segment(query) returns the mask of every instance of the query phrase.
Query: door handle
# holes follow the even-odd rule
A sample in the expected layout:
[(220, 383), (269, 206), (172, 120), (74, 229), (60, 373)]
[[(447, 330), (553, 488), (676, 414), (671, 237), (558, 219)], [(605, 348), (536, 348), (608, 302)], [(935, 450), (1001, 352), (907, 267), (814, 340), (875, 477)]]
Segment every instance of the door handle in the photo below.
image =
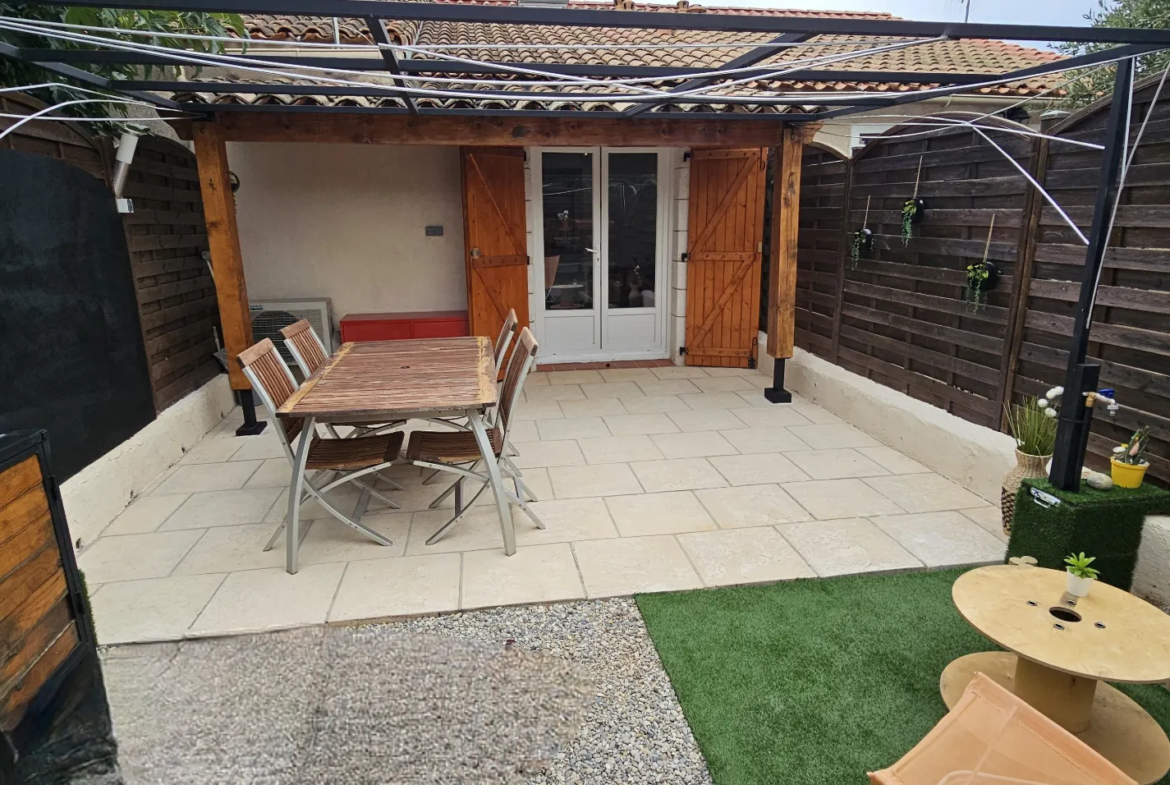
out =
[(592, 248), (583, 248), (584, 251), (592, 253), (596, 253), (596, 250)]

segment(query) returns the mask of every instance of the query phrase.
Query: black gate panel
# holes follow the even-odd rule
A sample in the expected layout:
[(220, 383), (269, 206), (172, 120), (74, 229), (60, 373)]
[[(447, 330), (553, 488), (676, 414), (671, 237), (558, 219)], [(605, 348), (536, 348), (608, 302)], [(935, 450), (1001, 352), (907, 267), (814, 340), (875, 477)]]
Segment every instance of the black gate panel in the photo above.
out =
[(0, 149), (0, 433), (21, 429), (46, 429), (52, 434), (56, 467), (61, 479), (68, 478), (152, 421), (154, 409), (125, 234), (111, 193), (104, 184), (80, 169), (52, 158)]

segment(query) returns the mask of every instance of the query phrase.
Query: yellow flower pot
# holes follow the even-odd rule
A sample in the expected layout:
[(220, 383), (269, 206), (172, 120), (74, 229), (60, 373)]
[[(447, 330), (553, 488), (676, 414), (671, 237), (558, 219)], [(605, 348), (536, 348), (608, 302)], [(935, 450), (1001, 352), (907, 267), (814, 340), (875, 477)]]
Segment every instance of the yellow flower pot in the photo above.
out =
[(1130, 489), (1135, 489), (1141, 486), (1149, 464), (1145, 463), (1138, 465), (1121, 463), (1111, 458), (1111, 476), (1115, 486)]

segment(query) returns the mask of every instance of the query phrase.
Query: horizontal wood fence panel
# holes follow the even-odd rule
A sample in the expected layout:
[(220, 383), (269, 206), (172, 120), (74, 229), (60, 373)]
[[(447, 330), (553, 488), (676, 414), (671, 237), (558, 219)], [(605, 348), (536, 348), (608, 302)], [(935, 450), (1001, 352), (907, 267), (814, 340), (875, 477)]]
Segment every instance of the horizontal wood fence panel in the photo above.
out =
[(160, 137), (142, 137), (124, 193), (135, 201), (135, 212), (126, 217), (126, 228), (156, 409), (161, 411), (221, 372), (213, 355), (219, 315), (214, 284), (204, 253), (209, 249), (194, 155), (181, 145)]
[[(984, 426), (1003, 427), (1003, 405), (1063, 383), (1087, 248), (1076, 233), (1006, 157), (969, 129), (951, 127), (919, 136), (919, 125), (891, 129), (845, 159), (826, 150), (810, 148), (804, 158), (797, 287), (796, 344), (852, 371)], [(1088, 357), (1101, 365), (1101, 386), (1113, 388), (1125, 408), (1112, 418), (1097, 412), (1090, 441), (1091, 464), (1104, 467), (1110, 449), (1142, 423), (1154, 426), (1150, 476), (1157, 482), (1170, 483), (1170, 103), (1162, 101), (1153, 113), (1134, 155), (1117, 213), (1095, 303)], [(1005, 130), (987, 132), (1016, 163), (1044, 185), (1082, 232), (1088, 232), (1099, 183), (1100, 151), (1029, 138)], [(1074, 116), (1051, 132), (1065, 138), (1103, 143), (1107, 104)], [(966, 301), (967, 268), (985, 255), (998, 269), (998, 283), (979, 306)], [(1151, 102), (1156, 79), (1139, 86), (1129, 136), (1132, 145)], [(907, 241), (902, 238), (902, 205), (916, 193), (926, 208)], [(865, 227), (872, 233), (872, 250), (852, 260), (853, 233)]]

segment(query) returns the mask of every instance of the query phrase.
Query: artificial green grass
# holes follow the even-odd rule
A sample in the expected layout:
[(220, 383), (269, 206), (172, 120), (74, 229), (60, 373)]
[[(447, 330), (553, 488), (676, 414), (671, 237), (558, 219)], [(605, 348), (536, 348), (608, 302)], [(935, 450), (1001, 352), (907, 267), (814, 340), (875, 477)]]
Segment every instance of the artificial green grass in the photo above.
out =
[[(951, 601), (951, 586), (963, 569), (887, 576), (857, 576), (667, 594), (638, 595), (637, 602), (716, 785), (842, 785), (867, 783), (866, 772), (890, 766), (918, 742), (947, 711), (939, 693), (939, 676), (948, 662), (967, 653), (996, 649), (960, 618)], [(1170, 692), (1157, 685), (1123, 688), (1163, 725), (1170, 728)]]

